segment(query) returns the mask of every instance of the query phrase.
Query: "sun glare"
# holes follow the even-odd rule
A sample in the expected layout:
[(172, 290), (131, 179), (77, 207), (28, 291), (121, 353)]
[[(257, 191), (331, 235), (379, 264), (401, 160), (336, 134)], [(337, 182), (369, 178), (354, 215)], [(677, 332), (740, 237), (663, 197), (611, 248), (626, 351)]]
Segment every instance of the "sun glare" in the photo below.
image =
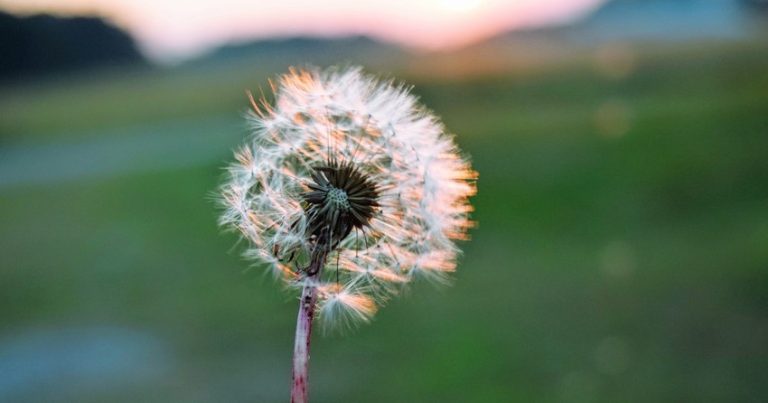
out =
[(440, 6), (444, 9), (448, 11), (459, 13), (463, 13), (472, 11), (478, 8), (481, 4), (481, 0), (440, 0)]
[(387, 41), (432, 49), (443, 49), (462, 46), (482, 38), (519, 26), (543, 24), (577, 14), (607, 0), (329, 0), (319, 2), (315, 0), (298, 0), (270, 2), (243, 0), (0, 0), (0, 9), (25, 14), (41, 12), (59, 14), (95, 14), (106, 18), (127, 31), (138, 40), (140, 46), (151, 58), (161, 62), (174, 62), (199, 55), (224, 43), (278, 36), (282, 37), (302, 35), (337, 36), (364, 34)]

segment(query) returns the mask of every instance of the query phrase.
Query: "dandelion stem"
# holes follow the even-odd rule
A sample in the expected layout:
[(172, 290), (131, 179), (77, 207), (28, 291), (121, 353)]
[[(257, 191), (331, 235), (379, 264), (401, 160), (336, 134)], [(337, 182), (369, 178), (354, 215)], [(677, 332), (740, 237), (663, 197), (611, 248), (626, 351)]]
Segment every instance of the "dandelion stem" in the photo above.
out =
[(320, 277), (327, 256), (326, 251), (313, 253), (311, 262), (306, 272), (305, 282), (302, 291), (299, 310), (297, 320), (293, 359), (291, 403), (308, 403), (308, 377), (309, 355), (312, 325), (317, 297), (317, 281)]

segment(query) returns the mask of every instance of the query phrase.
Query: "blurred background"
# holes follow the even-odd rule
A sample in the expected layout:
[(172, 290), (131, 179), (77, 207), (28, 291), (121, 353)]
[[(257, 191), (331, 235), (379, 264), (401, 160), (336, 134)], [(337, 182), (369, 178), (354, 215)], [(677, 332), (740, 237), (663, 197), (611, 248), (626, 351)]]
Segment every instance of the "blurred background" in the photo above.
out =
[(269, 89), (267, 80), (291, 65), (363, 64), (371, 72), (408, 81), (425, 104), (439, 114), (480, 173), (474, 229), (451, 288), (418, 284), (379, 313), (374, 322), (345, 337), (314, 335), (311, 371), (312, 398), (321, 402), (766, 402), (768, 393), (768, 2), (757, 0), (550, 0), (300, 1), (0, 0), (0, 402), (278, 402), (288, 400), (291, 350), (297, 303), (240, 256), (236, 236), (220, 232), (213, 195), (232, 152), (248, 134), (242, 116), (248, 107), (245, 90)]

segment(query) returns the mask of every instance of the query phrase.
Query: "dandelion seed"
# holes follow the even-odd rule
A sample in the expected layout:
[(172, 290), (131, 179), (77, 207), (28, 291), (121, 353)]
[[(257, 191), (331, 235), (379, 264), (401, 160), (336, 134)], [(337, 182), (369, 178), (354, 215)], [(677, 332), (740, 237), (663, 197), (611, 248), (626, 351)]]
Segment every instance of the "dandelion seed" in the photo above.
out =
[(294, 401), (306, 400), (306, 366), (311, 323), (316, 311), (327, 326), (368, 322), (381, 304), (397, 293), (400, 286), (417, 277), (441, 282), (454, 270), (459, 250), (453, 241), (464, 239), (472, 223), (468, 216), (472, 209), (468, 199), (475, 194), (476, 175), (436, 117), (420, 105), (405, 87), (388, 82), (380, 82), (356, 69), (292, 70), (273, 85), (275, 104), (250, 102), (254, 109), (247, 117), (255, 135), (237, 154), (221, 191), (224, 210), (219, 223), (239, 231), (251, 244), (245, 255), (267, 266), (291, 288), (302, 289), (294, 361)]

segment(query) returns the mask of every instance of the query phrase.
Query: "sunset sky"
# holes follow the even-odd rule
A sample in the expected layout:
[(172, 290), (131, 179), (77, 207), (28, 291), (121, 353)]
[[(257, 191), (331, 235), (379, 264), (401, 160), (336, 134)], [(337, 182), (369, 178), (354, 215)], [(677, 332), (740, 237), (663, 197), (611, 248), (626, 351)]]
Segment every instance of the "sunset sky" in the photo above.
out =
[(412, 46), (436, 49), (459, 46), (510, 28), (545, 24), (574, 18), (589, 10), (605, 0), (307, 0), (250, 1), (244, 0), (0, 0), (0, 8), (19, 13), (52, 12), (63, 14), (96, 14), (104, 16), (131, 32), (148, 55), (160, 61), (170, 61), (194, 55), (225, 42), (272, 36), (286, 36), (302, 34), (330, 35), (363, 34)]

